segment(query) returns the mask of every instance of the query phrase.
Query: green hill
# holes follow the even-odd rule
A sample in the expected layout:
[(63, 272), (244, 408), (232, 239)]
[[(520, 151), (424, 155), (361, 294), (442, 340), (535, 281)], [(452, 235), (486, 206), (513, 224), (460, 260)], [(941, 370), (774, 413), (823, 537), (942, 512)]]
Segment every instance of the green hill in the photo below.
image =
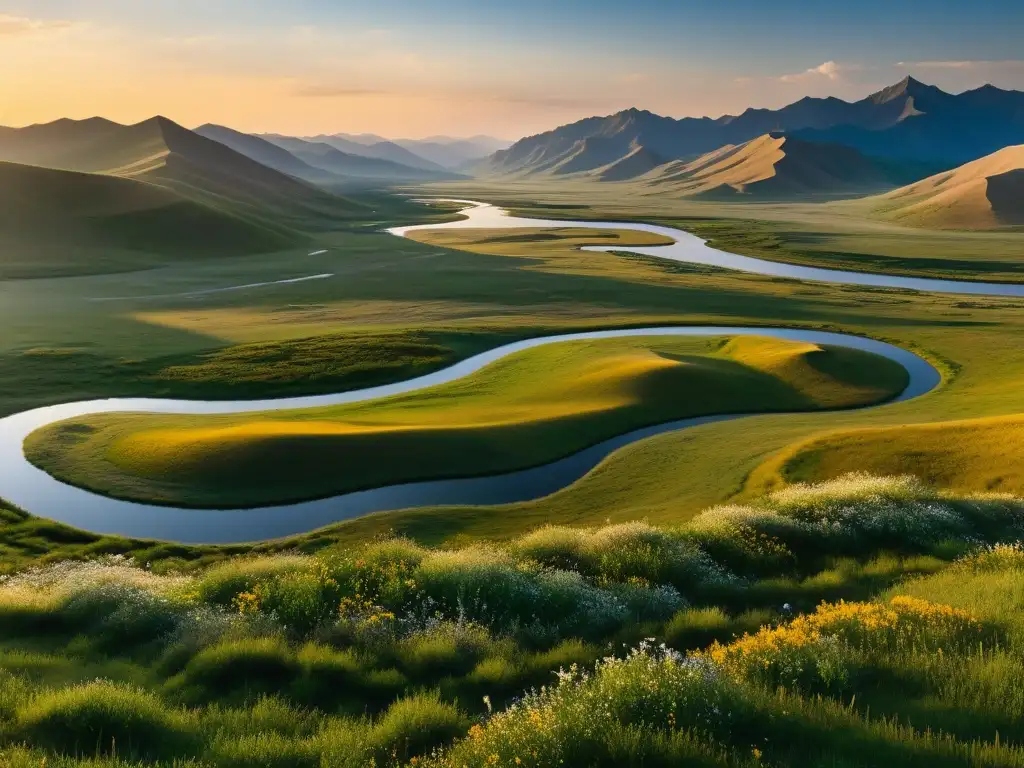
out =
[(279, 250), (295, 244), (301, 236), (273, 229), (183, 196), (170, 188), (132, 179), (0, 162), (0, 279), (104, 272), (139, 268), (170, 259), (232, 255)]
[(326, 192), (251, 159), (218, 142), (199, 135), (161, 116), (134, 125), (124, 126), (97, 118), (85, 121), (65, 121), (0, 132), (0, 160), (142, 180), (170, 188), (184, 198), (211, 205), (287, 233), (287, 229), (312, 230), (332, 227), (340, 220), (363, 216), (367, 207), (352, 200)]

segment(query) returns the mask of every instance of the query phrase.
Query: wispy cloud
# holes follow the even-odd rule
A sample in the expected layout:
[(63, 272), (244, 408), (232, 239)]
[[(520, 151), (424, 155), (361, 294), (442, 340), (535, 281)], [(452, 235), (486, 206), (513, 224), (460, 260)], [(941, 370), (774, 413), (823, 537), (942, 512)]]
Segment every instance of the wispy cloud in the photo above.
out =
[(16, 36), (65, 29), (74, 25), (72, 21), (60, 20), (36, 19), (5, 14), (0, 14), (0, 36)]
[(846, 71), (847, 67), (842, 66), (836, 62), (830, 60), (799, 73), (782, 75), (779, 79), (783, 82), (788, 83), (797, 83), (824, 78), (831, 81), (836, 81), (840, 79), (842, 73)]
[(402, 95), (397, 92), (385, 89), (375, 88), (365, 88), (340, 85), (309, 83), (303, 83), (296, 86), (293, 91), (295, 96), (314, 98), (337, 98)]
[(899, 62), (897, 66), (907, 68), (945, 70), (973, 70), (1024, 69), (1024, 60), (1018, 59), (1008, 59), (1004, 60), (942, 60)]
[(360, 87), (347, 84), (315, 83), (300, 83), (292, 89), (292, 95), (310, 98), (336, 98), (340, 99), (366, 97), (415, 98), (438, 101), (499, 104), (544, 109), (570, 109), (595, 107), (595, 101), (572, 96), (479, 88), (421, 89)]

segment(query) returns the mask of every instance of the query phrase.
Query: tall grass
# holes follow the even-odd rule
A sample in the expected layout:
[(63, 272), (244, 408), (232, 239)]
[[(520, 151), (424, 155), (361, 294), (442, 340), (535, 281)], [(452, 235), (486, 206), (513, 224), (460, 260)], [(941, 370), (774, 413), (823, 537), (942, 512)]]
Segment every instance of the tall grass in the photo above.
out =
[(1016, 745), (1024, 743), (1024, 696), (1014, 683), (1024, 672), (1024, 558), (1020, 538), (1024, 503), (1004, 497), (956, 497), (935, 492), (910, 479), (855, 476), (822, 485), (789, 488), (743, 506), (718, 507), (673, 530), (640, 522), (581, 529), (547, 526), (508, 542), (462, 542), (459, 547), (429, 548), (395, 537), (318, 553), (234, 558), (208, 568), (161, 574), (119, 556), (35, 568), (0, 579), (0, 765), (36, 764), (157, 765), (295, 766), (346, 765), (680, 765), (835, 764), (1024, 765)]

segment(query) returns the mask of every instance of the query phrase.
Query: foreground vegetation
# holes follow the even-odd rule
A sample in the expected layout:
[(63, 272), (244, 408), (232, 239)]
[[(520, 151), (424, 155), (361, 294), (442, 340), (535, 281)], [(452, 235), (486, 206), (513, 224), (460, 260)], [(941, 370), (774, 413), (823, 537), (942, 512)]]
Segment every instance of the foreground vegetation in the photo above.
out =
[(409, 481), (510, 471), (551, 461), (612, 437), (652, 424), (700, 415), (849, 408), (876, 403), (900, 394), (908, 382), (906, 370), (891, 360), (857, 350), (754, 337), (706, 339), (665, 336), (566, 342), (524, 350), (455, 382), (365, 403), (227, 416), (196, 416), (117, 413), (77, 417), (36, 430), (24, 443), (27, 458), (62, 481), (121, 498), (189, 506), (252, 506), (284, 502)]
[(455, 542), (433, 549), (399, 538), (262, 557), (186, 547), (149, 548), (146, 562), (115, 556), (57, 562), (16, 571), (0, 584), (0, 746), (6, 765), (197, 765), (222, 766), (509, 765), (820, 765), (824, 758), (841, 765), (1022, 765), (1024, 700), (1013, 685), (1024, 664), (1024, 554), (1012, 544), (1024, 534), (1024, 501), (1010, 497), (965, 497), (936, 492), (910, 479), (852, 475), (825, 485), (792, 487), (750, 504), (710, 509), (682, 527), (660, 528), (641, 522), (588, 528), (547, 526), (506, 542)]

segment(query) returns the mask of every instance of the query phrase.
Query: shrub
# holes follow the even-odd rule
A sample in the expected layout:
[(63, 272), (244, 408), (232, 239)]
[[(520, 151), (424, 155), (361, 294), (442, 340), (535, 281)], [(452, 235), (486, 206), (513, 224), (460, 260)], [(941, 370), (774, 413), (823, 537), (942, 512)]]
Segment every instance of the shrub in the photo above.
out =
[(247, 692), (273, 692), (290, 683), (299, 673), (299, 665), (291, 651), (283, 641), (273, 638), (230, 641), (204, 649), (188, 663), (183, 673), (183, 682), (204, 694), (203, 698), (212, 699), (227, 693), (242, 691)]
[(678, 650), (702, 648), (717, 640), (722, 640), (730, 626), (730, 619), (719, 607), (710, 608), (689, 608), (677, 612), (666, 625), (664, 631), (664, 642), (671, 647)]
[(556, 685), (531, 693), (484, 724), (471, 727), (468, 738), (458, 742), (436, 762), (444, 766), (481, 765), (559, 765), (672, 764), (647, 761), (664, 754), (665, 739), (671, 739), (678, 726), (694, 725), (709, 730), (728, 728), (728, 682), (719, 676), (711, 663), (685, 660), (675, 654), (644, 645), (624, 659), (608, 659), (599, 663), (593, 677), (572, 669), (561, 674)]
[(968, 536), (973, 530), (967, 517), (913, 477), (875, 477), (855, 473), (832, 481), (815, 485), (798, 484), (773, 493), (749, 506), (724, 506), (705, 511), (691, 522), (690, 529), (699, 539), (740, 535), (766, 536), (802, 557), (814, 558), (822, 553), (859, 555), (885, 549), (897, 551), (924, 551), (947, 539)]
[(203, 573), (195, 587), (197, 596), (204, 602), (222, 606), (233, 606), (238, 595), (244, 592), (251, 592), (259, 584), (265, 583), (283, 575), (310, 569), (310, 559), (306, 557), (279, 555), (278, 556), (251, 558), (236, 558), (215, 566)]
[(998, 544), (991, 547), (987, 547), (958, 561), (954, 565), (954, 569), (976, 573), (1008, 571), (1024, 571), (1024, 544), (1017, 542), (1010, 544)]
[(60, 609), (65, 622), (79, 631), (88, 630), (91, 639), (101, 648), (120, 648), (124, 646), (164, 640), (179, 630), (189, 611), (188, 607), (145, 589), (133, 585), (108, 583), (87, 587), (70, 595)]
[(450, 622), (443, 622), (435, 626), (414, 633), (400, 642), (395, 651), (401, 667), (415, 679), (434, 679), (445, 676), (466, 674), (493, 646), (489, 633), (484, 628), (468, 624), (458, 624)]
[(664, 585), (653, 587), (631, 583), (609, 585), (608, 590), (623, 606), (633, 620), (637, 622), (650, 621), (665, 621), (684, 605), (685, 601), (676, 588), (670, 585)]
[(68, 755), (116, 755), (151, 760), (193, 754), (197, 744), (193, 723), (186, 714), (167, 708), (154, 694), (125, 685), (98, 681), (42, 694), (21, 709), (18, 714), (17, 733), (30, 744)]
[(684, 536), (660, 529), (643, 522), (631, 522), (587, 530), (556, 526), (546, 526), (519, 539), (513, 546), (514, 552), (552, 568), (577, 571), (601, 582), (669, 584), (683, 591), (727, 577), (708, 556)]
[(295, 695), (299, 700), (319, 706), (326, 706), (348, 697), (358, 696), (362, 688), (364, 672), (362, 662), (350, 651), (339, 651), (320, 645), (308, 644), (299, 651), (297, 659), (301, 670), (301, 675), (294, 683), (293, 690)]
[(913, 654), (963, 650), (974, 646), (984, 637), (985, 627), (964, 611), (912, 597), (897, 596), (888, 603), (822, 603), (815, 613), (798, 617), (788, 624), (775, 628), (765, 627), (754, 634), (745, 636), (727, 645), (716, 643), (698, 657), (709, 659), (720, 665), (725, 672), (737, 678), (808, 691), (840, 691), (849, 687), (855, 673), (874, 662), (887, 664), (894, 658), (907, 658)]
[(369, 736), (369, 743), (378, 764), (397, 758), (403, 761), (428, 752), (433, 748), (449, 742), (466, 732), (470, 724), (468, 718), (455, 707), (443, 701), (437, 693), (427, 693), (408, 697), (395, 702), (374, 725)]
[(342, 593), (340, 586), (321, 563), (314, 561), (308, 570), (299, 570), (282, 573), (275, 578), (259, 584), (251, 591), (241, 593), (241, 597), (251, 595), (255, 602), (250, 601), (247, 607), (243, 601), (239, 603), (240, 607), (259, 610), (270, 614), (290, 633), (299, 637), (307, 637), (320, 627), (337, 618), (338, 608)]

